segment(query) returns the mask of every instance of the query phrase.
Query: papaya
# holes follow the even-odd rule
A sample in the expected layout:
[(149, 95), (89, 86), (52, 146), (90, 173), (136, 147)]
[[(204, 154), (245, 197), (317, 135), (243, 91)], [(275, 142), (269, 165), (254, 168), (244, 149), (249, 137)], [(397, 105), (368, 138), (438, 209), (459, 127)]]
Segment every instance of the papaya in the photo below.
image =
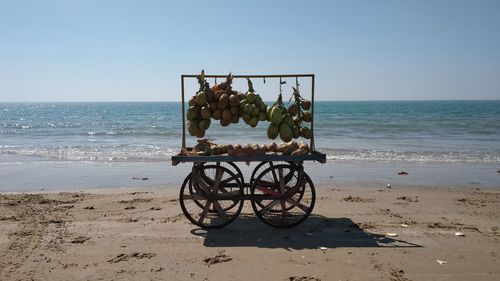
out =
[(290, 128), (292, 128), (294, 124), (292, 116), (289, 114), (287, 113), (283, 115), (282, 122), (287, 124)]
[(277, 135), (278, 137), (279, 131), (278, 126), (272, 124), (268, 127), (267, 131), (267, 135), (269, 139), (276, 139)]
[(279, 133), (280, 137), (284, 142), (288, 142), (292, 140), (293, 134), (293, 132), (291, 128), (285, 123), (281, 123), (280, 126)]
[(200, 115), (202, 119), (210, 119), (211, 115), (211, 109), (210, 111), (209, 107), (205, 106), (201, 108)]
[(280, 108), (278, 107), (273, 107), (273, 108), (270, 115), (270, 119), (271, 123), (277, 125), (281, 123), (282, 119), (282, 112)]

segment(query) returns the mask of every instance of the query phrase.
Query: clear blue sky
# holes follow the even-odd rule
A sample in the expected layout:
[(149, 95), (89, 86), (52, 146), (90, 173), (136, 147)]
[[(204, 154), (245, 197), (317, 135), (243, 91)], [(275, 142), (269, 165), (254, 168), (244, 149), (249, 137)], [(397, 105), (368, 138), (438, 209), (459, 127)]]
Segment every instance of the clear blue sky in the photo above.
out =
[(500, 99), (500, 1), (232, 1), (35, 1), (16, 1), (0, 0), (0, 101), (164, 101), (179, 100), (179, 74), (195, 73), (203, 68), (210, 73), (279, 73), (304, 72), (317, 74), (317, 100)]

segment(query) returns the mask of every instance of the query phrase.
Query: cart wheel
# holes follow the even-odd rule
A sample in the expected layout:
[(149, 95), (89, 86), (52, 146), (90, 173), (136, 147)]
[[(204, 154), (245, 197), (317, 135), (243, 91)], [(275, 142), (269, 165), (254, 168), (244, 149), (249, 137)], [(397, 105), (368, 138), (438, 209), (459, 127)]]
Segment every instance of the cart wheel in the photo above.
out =
[[(228, 166), (235, 167), (239, 170), (239, 169), (234, 163), (230, 162), (223, 162), (222, 165), (206, 165), (203, 163), (195, 167), (201, 177), (206, 184), (210, 186), (213, 186), (216, 180), (215, 177), (216, 176), (215, 172), (214, 167), (221, 167), (225, 168), (230, 171), (232, 171), (227, 167), (221, 166), (226, 163), (231, 164)], [(226, 179), (221, 180), (222, 187), (224, 187), (220, 189), (224, 192), (231, 192), (236, 193), (240, 191), (240, 186), (235, 184), (231, 184), (230, 181), (233, 180), (233, 177), (229, 177)], [(227, 202), (232, 202), (232, 204), (225, 204), (223, 207), (225, 211), (229, 210), (238, 205), (238, 200), (237, 200)], [(193, 200), (199, 207), (204, 208), (205, 204), (197, 200)], [(193, 185), (190, 186), (190, 193), (193, 194)], [(213, 205), (209, 211), (215, 211), (214, 206)], [(208, 166), (210, 168), (204, 168)], [(243, 178), (242, 174), (240, 178)]]
[[(290, 181), (294, 180), (294, 174), (292, 173), (288, 173), (284, 178), (284, 182), (286, 186), (289, 185)], [(270, 166), (268, 167), (272, 167), (276, 165), (275, 162), (263, 162), (260, 164), (262, 168), (268, 165)], [(303, 170), (303, 166), (301, 164), (297, 165), (293, 162), (288, 162), (289, 163), (288, 165), (292, 166), (299, 170)], [(302, 198), (304, 193), (304, 189), (300, 189), (299, 192), (298, 196), (297, 201), (300, 201)], [(263, 184), (267, 186), (272, 186), (272, 184), (268, 182), (266, 182), (265, 178), (264, 178), (260, 180), (262, 185)], [(256, 200), (255, 202), (260, 208), (264, 208), (265, 207), (261, 202), (260, 200)], [(263, 173), (263, 172), (267, 169), (263, 168), (262, 169), (257, 166), (254, 172), (259, 171), (257, 170), (262, 170), (259, 175)], [(280, 210), (276, 210), (272, 209), (268, 211), (271, 212), (281, 212)], [(287, 210), (290, 210), (295, 206), (291, 205), (287, 207)], [(278, 186), (275, 186), (276, 189), (273, 191), (279, 192)], [(286, 162), (282, 162), (281, 161), (282, 165), (287, 165)]]
[[(220, 162), (219, 165), (229, 169), (231, 171), (237, 175), (238, 175), (239, 179), (244, 187), (244, 177), (242, 172), (238, 166), (233, 162)], [(204, 164), (205, 163), (201, 164), (204, 165)]]
[(266, 162), (261, 162), (256, 166), (252, 172), (249, 184), (253, 184), (253, 182), (258, 175), (263, 171), (269, 167), (271, 167), (274, 165), (282, 164), (286, 164), (295, 165), (294, 162), (276, 162), (264, 161)]
[[(180, 202), (181, 208), (186, 217), (194, 224), (203, 228), (219, 228), (229, 224), (239, 215), (243, 206), (243, 201), (240, 196), (243, 195), (243, 187), (237, 176), (227, 168), (214, 165), (204, 165), (193, 168), (193, 172), (188, 175), (184, 181), (180, 191)], [(205, 181), (207, 179), (201, 176), (201, 169), (205, 175), (213, 175), (215, 181), (210, 183)], [(236, 187), (236, 190), (228, 191), (227, 186)]]
[[(256, 215), (265, 223), (271, 226), (280, 228), (293, 227), (303, 222), (310, 214), (314, 208), (315, 200), (315, 190), (313, 182), (310, 178), (303, 170), (301, 166), (287, 165), (273, 165), (262, 172), (256, 179), (252, 185), (251, 189), (252, 201), (252, 207)], [(258, 196), (266, 196), (269, 198), (259, 200)]]

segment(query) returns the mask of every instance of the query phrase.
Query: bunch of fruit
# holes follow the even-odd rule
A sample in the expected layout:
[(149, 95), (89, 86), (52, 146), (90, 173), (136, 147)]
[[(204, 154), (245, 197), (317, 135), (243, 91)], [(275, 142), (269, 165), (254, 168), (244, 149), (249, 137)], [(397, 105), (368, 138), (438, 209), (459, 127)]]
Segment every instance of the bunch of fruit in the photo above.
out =
[(263, 101), (259, 94), (256, 94), (252, 84), (251, 80), (247, 78), (248, 84), (248, 90), (245, 96), (245, 98), (240, 101), (240, 112), (242, 112), (242, 118), (244, 122), (252, 127), (256, 127), (259, 121), (263, 121), (267, 120), (266, 111), (267, 113), (267, 105)]
[(272, 106), (268, 108), (267, 113), (270, 123), (270, 124), (267, 130), (267, 135), (269, 139), (276, 139), (279, 134), (281, 141), (288, 142), (292, 140), (292, 138), (298, 138), (300, 128), (294, 121), (291, 114), (289, 114), (287, 108), (283, 105), (282, 98), (282, 94), (280, 93), (276, 102)]
[(202, 72), (198, 79), (200, 86), (200, 88), (195, 96), (191, 97), (189, 101), (189, 108), (187, 111), (188, 126), (188, 130), (189, 134), (198, 138), (201, 138), (205, 136), (205, 132), (210, 126), (211, 121), (210, 120), (212, 114), (208, 102), (213, 99), (214, 95), (204, 77), (204, 72)]
[(241, 115), (240, 112), (240, 108), (239, 103), (245, 98), (245, 94), (232, 90), (231, 84), (232, 82), (232, 76), (233, 75), (229, 74), (225, 82), (218, 84), (214, 85), (210, 90), (214, 93), (213, 98), (209, 103), (209, 108), (212, 114), (212, 118), (216, 120), (220, 120), (221, 126), (225, 127), (232, 123), (238, 123)]
[(312, 135), (310, 128), (302, 125), (303, 122), (312, 122), (312, 115), (309, 111), (311, 107), (311, 101), (305, 99), (301, 97), (299, 90), (299, 86), (297, 82), (296, 87), (292, 87), (294, 92), (292, 96), (294, 100), (293, 104), (289, 106), (288, 110), (288, 114), (292, 116), (294, 123), (294, 138), (302, 137), (308, 139), (310, 139)]

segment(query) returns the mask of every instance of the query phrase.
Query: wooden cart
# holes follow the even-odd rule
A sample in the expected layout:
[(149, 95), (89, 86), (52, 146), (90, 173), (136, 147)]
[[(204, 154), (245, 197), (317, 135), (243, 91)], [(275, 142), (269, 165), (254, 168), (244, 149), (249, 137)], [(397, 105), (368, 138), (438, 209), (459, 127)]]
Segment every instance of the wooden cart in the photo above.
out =
[[(180, 203), (183, 213), (192, 223), (203, 228), (219, 228), (227, 225), (234, 221), (241, 211), (245, 200), (249, 200), (257, 217), (270, 226), (283, 228), (292, 227), (301, 223), (311, 214), (315, 203), (315, 190), (313, 182), (304, 170), (303, 161), (316, 161), (322, 163), (326, 163), (326, 155), (316, 151), (314, 145), (314, 117), (311, 122), (312, 135), (310, 143), (311, 154), (298, 156), (282, 155), (229, 156), (225, 155), (205, 156), (172, 156), (172, 166), (181, 163), (193, 163), (192, 169), (183, 182), (180, 191)], [(289, 74), (287, 75), (233, 75), (233, 78), (292, 78), (305, 77), (311, 79), (311, 112), (314, 116), (314, 74)], [(186, 148), (186, 138), (184, 80), (188, 78), (195, 78), (199, 75), (181, 75), (182, 113), (182, 148)], [(260, 162), (253, 171), (249, 180), (245, 181), (243, 174), (236, 163)], [(205, 75), (205, 78), (224, 78), (226, 75)]]

